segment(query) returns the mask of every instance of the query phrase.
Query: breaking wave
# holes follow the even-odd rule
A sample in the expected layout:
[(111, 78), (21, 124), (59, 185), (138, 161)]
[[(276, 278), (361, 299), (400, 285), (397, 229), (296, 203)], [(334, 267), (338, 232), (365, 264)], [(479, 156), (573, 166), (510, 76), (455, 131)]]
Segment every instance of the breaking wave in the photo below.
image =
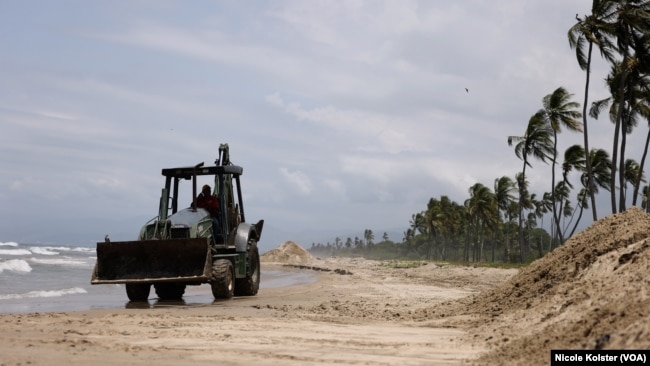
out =
[(35, 298), (62, 297), (61, 296), (76, 294), (84, 294), (88, 292), (85, 289), (77, 287), (72, 288), (59, 290), (46, 290), (32, 291), (22, 294), (0, 294), (0, 300), (12, 299)]
[(52, 250), (56, 248), (42, 247), (30, 247), (29, 250), (34, 254), (50, 256), (55, 255), (59, 255), (60, 253)]
[(30, 250), (26, 249), (0, 249), (0, 255), (7, 255), (16, 256), (27, 255), (31, 255), (32, 253)]
[(0, 262), (0, 273), (3, 273), (5, 271), (9, 271), (23, 273), (31, 272), (32, 270), (31, 266), (25, 260), (15, 259), (11, 259), (11, 260)]
[(35, 264), (52, 265), (64, 266), (77, 267), (89, 267), (90, 263), (82, 259), (62, 258), (58, 258), (54, 259), (50, 258), (35, 258), (33, 257), (29, 259), (30, 262)]

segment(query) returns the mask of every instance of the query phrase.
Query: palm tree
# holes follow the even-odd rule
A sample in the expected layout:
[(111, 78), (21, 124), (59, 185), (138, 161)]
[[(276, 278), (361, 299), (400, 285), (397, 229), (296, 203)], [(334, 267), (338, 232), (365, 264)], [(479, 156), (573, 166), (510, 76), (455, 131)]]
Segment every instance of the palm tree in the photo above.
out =
[(445, 260), (453, 237), (458, 235), (462, 231), (463, 221), (461, 221), (463, 207), (457, 203), (450, 200), (448, 196), (444, 195), (440, 199), (440, 206), (441, 214), (439, 218), (442, 227), (443, 241), (443, 245), (441, 259)]
[(434, 257), (435, 245), (435, 239), (438, 234), (444, 229), (444, 225), (442, 219), (443, 214), (440, 206), (440, 202), (436, 199), (432, 198), (429, 201), (425, 215), (428, 227), (429, 238), (428, 242), (427, 257), (428, 261)]
[[(650, 98), (646, 99), (648, 100), (644, 100), (642, 105), (640, 109), (640, 113), (645, 117), (648, 122), (649, 127), (650, 127)], [(650, 143), (650, 128), (649, 128), (646, 137), (644, 148), (641, 159), (640, 163), (640, 167), (644, 167)], [(641, 177), (637, 177), (636, 184), (634, 188), (632, 206), (636, 205), (636, 201), (638, 196), (640, 185)], [(640, 169), (639, 174), (643, 174), (644, 169)], [(645, 94), (650, 96), (650, 90)]]
[(523, 262), (528, 250), (524, 248), (523, 215), (523, 202), (524, 198), (527, 194), (525, 175), (526, 167), (532, 167), (529, 161), (529, 157), (534, 157), (544, 162), (553, 154), (552, 130), (545, 120), (544, 115), (541, 111), (534, 114), (529, 120), (524, 136), (508, 136), (508, 145), (511, 146), (515, 143), (515, 153), (518, 158), (522, 159), (523, 163), (523, 168), (520, 176), (517, 180), (519, 193), (519, 209), (518, 236), (520, 248), (520, 261)]
[[(593, 149), (590, 153), (590, 158), (593, 176), (592, 177), (592, 185), (591, 189), (594, 189), (594, 193), (599, 193), (599, 187), (608, 191), (611, 189), (609, 177), (611, 176), (612, 162), (609, 157), (608, 152), (603, 149)], [(585, 172), (581, 176), (581, 182), (585, 188), (590, 189), (587, 185), (587, 177)]]
[[(508, 227), (508, 233), (511, 227), (517, 226), (516, 220), (519, 214), (519, 203), (515, 200), (510, 202), (506, 212), (507, 219), (506, 224)], [(507, 243), (504, 250), (504, 260), (508, 262), (514, 261), (514, 257), (512, 254), (512, 241), (508, 236), (507, 238), (508, 242)]]
[(643, 187), (642, 192), (643, 197), (642, 200), (642, 206), (641, 206), (645, 211), (646, 213), (650, 213), (650, 186), (647, 185)]
[(374, 245), (374, 233), (369, 229), (365, 229), (364, 232), (364, 238), (366, 242), (366, 248), (369, 252), (371, 250)]
[[(644, 44), (636, 47), (637, 51), (634, 72), (632, 79), (634, 83), (632, 86), (632, 93), (634, 96), (634, 109), (640, 117), (644, 118), (650, 125), (650, 41), (649, 43), (650, 35)], [(644, 171), (645, 162), (650, 142), (650, 128), (647, 135), (640, 163), (641, 168), (638, 172), (638, 176), (635, 180), (635, 184), (633, 193), (632, 206), (636, 205), (642, 176)]]
[[(559, 202), (559, 206), (558, 211), (562, 216), (566, 216), (566, 208), (569, 203), (570, 188), (568, 183), (564, 181), (559, 181), (553, 191), (553, 199), (555, 203)], [(560, 245), (563, 241), (560, 239), (564, 237), (564, 229), (562, 225), (555, 225), (558, 231), (557, 236)], [(561, 216), (559, 221), (563, 221)]]
[[(579, 192), (577, 196), (577, 200), (579, 211), (578, 216), (571, 231), (568, 236), (569, 238), (573, 236), (581, 219), (584, 209), (589, 209), (588, 202), (589, 195), (586, 188), (582, 188)], [(574, 213), (575, 216), (575, 210)]]
[[(590, 110), (590, 115), (597, 119), (602, 111), (609, 107), (609, 117), (611, 121), (615, 123), (615, 128), (612, 159), (613, 165), (610, 175), (610, 186), (615, 186), (616, 180), (615, 178), (617, 166), (619, 171), (619, 202), (618, 211), (624, 211), (626, 205), (625, 194), (626, 184), (625, 179), (626, 175), (625, 170), (625, 152), (627, 140), (627, 135), (631, 133), (633, 129), (638, 123), (638, 121), (647, 110), (643, 107), (644, 101), (637, 99), (637, 96), (644, 96), (643, 90), (639, 90), (637, 86), (643, 83), (642, 70), (639, 70), (638, 63), (632, 61), (636, 59), (630, 56), (628, 64), (632, 70), (627, 72), (628, 76), (628, 80), (623, 102), (623, 104), (619, 104), (619, 100), (612, 97), (605, 98), (594, 102)], [(612, 95), (617, 94), (617, 86), (622, 82), (621, 79), (623, 75), (623, 64), (617, 62), (612, 65), (610, 72), (606, 79), (606, 81)], [(614, 189), (610, 191), (613, 199), (613, 211), (616, 212), (616, 193)], [(619, 113), (621, 119), (618, 124)]]
[[(618, 136), (622, 128), (624, 113), (628, 110), (625, 107), (626, 95), (629, 90), (628, 79), (630, 68), (630, 59), (633, 54), (634, 46), (644, 42), (639, 42), (650, 29), (650, 1), (644, 0), (618, 0), (616, 3), (616, 17), (613, 22), (618, 51), (622, 56), (620, 77), (615, 85), (615, 96), (618, 106), (616, 114), (612, 160), (614, 163), (610, 180), (611, 186), (614, 187), (616, 182), (615, 176), (617, 168), (616, 164), (618, 148)], [(620, 188), (620, 196), (624, 195), (623, 194), (625, 175), (624, 170), (619, 173)], [(616, 207), (615, 190), (611, 189), (612, 213), (617, 212)], [(625, 170), (623, 151), (624, 153), (624, 146), (620, 147), (622, 152), (618, 169)], [(619, 197), (619, 207), (622, 211), (625, 207), (624, 197)]]
[[(586, 175), (585, 169), (584, 148), (580, 145), (576, 144), (569, 147), (564, 154), (564, 160), (562, 166), (562, 175), (563, 179), (562, 181), (567, 187), (572, 189), (573, 187), (569, 179), (569, 173), (574, 170), (581, 172)], [(578, 202), (578, 206), (580, 210), (575, 226), (580, 221), (582, 214), (584, 208), (588, 207), (586, 200), (589, 196), (586, 188), (583, 188), (579, 194)], [(569, 235), (570, 238), (574, 230)], [(573, 215), (575, 215), (574, 211)]]
[[(549, 212), (549, 207), (544, 199), (548, 195), (544, 195), (541, 200), (532, 199), (534, 210), (533, 212), (536, 218), (540, 219), (541, 223), (540, 227), (543, 227), (543, 219), (545, 214)], [(540, 258), (543, 256), (543, 242), (540, 240), (538, 247), (538, 254)]]
[[(633, 187), (635, 187), (642, 182), (646, 182), (645, 176), (643, 175), (643, 171), (640, 166), (635, 160), (631, 159), (627, 159), (625, 163), (625, 182), (626, 182), (624, 191), (626, 196), (627, 192), (627, 183), (631, 183)], [(641, 180), (637, 182), (637, 179)]]
[[(592, 0), (591, 14), (586, 16), (582, 19), (577, 17), (578, 22), (569, 30), (568, 35), (570, 47), (576, 49), (576, 55), (580, 68), (585, 71), (586, 77), (584, 98), (582, 115), (583, 119), (583, 128), (584, 146), (587, 175), (587, 187), (592, 186), (592, 169), (588, 155), (589, 149), (587, 114), (592, 55), (593, 47), (595, 44), (600, 51), (602, 57), (609, 61), (614, 61), (614, 55), (613, 51), (615, 47), (611, 40), (610, 31), (611, 25), (610, 21), (614, 14), (615, 1), (607, 0)], [(597, 213), (594, 190), (589, 188), (589, 195), (591, 199), (592, 206), (593, 220), (597, 221)], [(585, 46), (588, 50), (585, 56)]]
[[(494, 196), (496, 203), (497, 211), (496, 213), (499, 220), (501, 219), (501, 212), (504, 212), (504, 222), (508, 222), (507, 217), (507, 212), (511, 202), (515, 201), (515, 196), (512, 194), (515, 189), (515, 185), (512, 179), (507, 176), (503, 176), (503, 177), (495, 179), (494, 184)], [(509, 242), (509, 237), (507, 228), (506, 226), (505, 239), (505, 245), (507, 246)], [(492, 256), (492, 261), (495, 261), (495, 251), (496, 245), (493, 245)], [(509, 247), (505, 249), (509, 252)]]
[[(557, 134), (561, 132), (561, 128), (564, 127), (571, 131), (582, 132), (581, 123), (578, 119), (583, 115), (576, 109), (581, 105), (579, 103), (571, 101), (572, 95), (565, 88), (559, 87), (553, 93), (548, 95), (543, 98), (543, 113), (551, 128), (553, 133), (553, 148), (551, 168), (551, 188), (555, 188), (555, 168), (557, 156)], [(555, 194), (552, 195), (553, 203), (553, 208), (552, 206), (554, 224), (556, 227), (559, 238), (561, 244), (564, 240), (562, 230), (560, 230), (560, 221), (557, 211), (555, 198)]]
[(475, 231), (475, 242), (479, 252), (473, 256), (475, 260), (479, 260), (483, 258), (483, 250), (485, 239), (485, 232), (496, 224), (496, 216), (497, 206), (494, 194), (489, 188), (480, 183), (477, 183), (469, 188), (470, 198), (464, 203), (468, 210), (468, 214)]
[[(600, 55), (610, 62), (614, 62), (614, 54), (615, 46), (612, 41), (612, 20), (615, 16), (616, 2), (609, 0), (593, 0), (591, 6), (591, 15), (585, 15), (582, 19), (576, 15), (577, 23), (568, 31), (569, 42), (569, 46), (576, 49), (576, 57), (581, 69), (585, 71), (586, 78), (585, 85), (585, 97), (582, 107), (582, 118), (584, 142), (585, 160), (587, 164), (587, 186), (591, 186), (592, 174), (591, 166), (589, 156), (589, 137), (587, 121), (587, 107), (589, 100), (589, 85), (591, 70), (591, 57), (594, 45), (600, 50)], [(593, 193), (593, 190), (589, 190), (590, 194), (593, 217), (594, 221), (598, 220), (598, 215), (596, 211), (596, 197)], [(585, 46), (588, 50), (585, 56)]]

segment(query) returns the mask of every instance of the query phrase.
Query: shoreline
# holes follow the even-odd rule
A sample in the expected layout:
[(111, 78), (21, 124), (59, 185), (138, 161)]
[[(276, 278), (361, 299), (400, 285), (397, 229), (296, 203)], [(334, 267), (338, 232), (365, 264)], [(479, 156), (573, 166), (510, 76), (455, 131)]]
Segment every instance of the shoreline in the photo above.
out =
[[(69, 295), (59, 295), (62, 291), (37, 291), (32, 291), (32, 297), (29, 293), (13, 298), (0, 299), (0, 314), (14, 314), (38, 312), (62, 312), (91, 310), (140, 308), (166, 306), (170, 304), (157, 301), (155, 293), (152, 288), (148, 304), (129, 303), (125, 290), (124, 285), (98, 285), (86, 286), (90, 283), (84, 283), (82, 288), (79, 284), (69, 289)], [(314, 274), (306, 272), (300, 273), (291, 273), (281, 268), (272, 268), (267, 270), (263, 269), (262, 275), (261, 288), (268, 288), (281, 287), (316, 281)], [(209, 284), (202, 284), (197, 286), (187, 286), (183, 300), (176, 304), (180, 305), (209, 304), (214, 301)]]

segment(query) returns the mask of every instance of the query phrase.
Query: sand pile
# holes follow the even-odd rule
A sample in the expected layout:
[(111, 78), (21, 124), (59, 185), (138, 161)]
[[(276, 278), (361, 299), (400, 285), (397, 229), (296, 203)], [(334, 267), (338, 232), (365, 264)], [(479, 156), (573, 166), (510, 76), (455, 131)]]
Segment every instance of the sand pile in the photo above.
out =
[(498, 288), (462, 300), (460, 306), (446, 310), (456, 313), (474, 315), (472, 324), (492, 347), (492, 351), (479, 360), (480, 364), (496, 363), (506, 365), (548, 364), (550, 349), (650, 349), (650, 238), (650, 215), (635, 207), (625, 212), (609, 216), (596, 222), (545, 257), (533, 263)]
[(272, 262), (290, 264), (311, 264), (318, 259), (298, 244), (292, 241), (287, 241), (276, 248), (261, 255), (261, 261), (266, 262)]

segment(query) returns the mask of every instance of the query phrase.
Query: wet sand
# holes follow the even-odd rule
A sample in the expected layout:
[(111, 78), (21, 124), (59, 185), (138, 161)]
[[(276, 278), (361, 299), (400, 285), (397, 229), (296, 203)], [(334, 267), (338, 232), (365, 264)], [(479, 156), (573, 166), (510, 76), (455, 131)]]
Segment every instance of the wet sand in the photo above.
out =
[[(168, 306), (168, 303), (158, 304), (155, 293), (152, 289), (148, 303), (130, 304), (123, 285), (97, 285), (93, 286), (85, 286), (87, 293), (74, 294), (64, 296), (40, 297), (24, 297), (13, 299), (4, 299), (0, 305), (0, 313), (60, 312), (102, 309), (131, 308), (139, 306), (144, 307)], [(291, 286), (302, 283), (310, 283), (316, 281), (315, 273), (267, 269), (262, 272), (261, 288), (270, 288)], [(204, 284), (197, 286), (188, 286), (183, 301), (180, 305), (208, 304), (212, 302), (213, 298), (209, 284)]]

